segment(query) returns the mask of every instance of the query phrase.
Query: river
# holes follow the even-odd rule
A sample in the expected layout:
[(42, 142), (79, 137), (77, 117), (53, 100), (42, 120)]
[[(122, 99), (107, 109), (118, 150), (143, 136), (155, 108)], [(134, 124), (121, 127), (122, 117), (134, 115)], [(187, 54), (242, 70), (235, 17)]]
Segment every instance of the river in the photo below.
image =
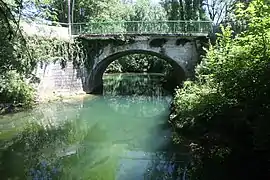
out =
[(169, 108), (172, 96), (162, 88), (160, 80), (162, 76), (158, 74), (115, 74), (104, 76), (104, 92), (102, 96), (87, 96), (76, 99), (39, 105), (35, 109), (0, 117), (0, 168), (1, 180), (12, 179), (24, 179), (43, 180), (56, 179), (67, 180), (72, 179), (79, 180), (105, 180), (176, 179), (185, 179), (184, 170), (188, 162), (188, 156), (185, 150), (176, 151), (172, 142), (170, 128), (167, 122), (169, 115)]

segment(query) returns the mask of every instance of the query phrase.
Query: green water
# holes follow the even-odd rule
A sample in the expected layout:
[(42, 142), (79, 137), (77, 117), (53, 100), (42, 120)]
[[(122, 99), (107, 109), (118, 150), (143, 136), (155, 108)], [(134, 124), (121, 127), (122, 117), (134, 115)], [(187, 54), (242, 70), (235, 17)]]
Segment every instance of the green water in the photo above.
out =
[(104, 77), (104, 94), (100, 96), (91, 96), (69, 101), (64, 101), (41, 105), (33, 110), (6, 116), (0, 118), (0, 179), (24, 179), (43, 180), (56, 179), (67, 180), (72, 179), (77, 180), (129, 180), (152, 179), (180, 179), (184, 174), (178, 170), (186, 166), (187, 156), (184, 151), (175, 150), (171, 142), (171, 131), (167, 123), (171, 96), (162, 87), (160, 83), (161, 75), (116, 74)]

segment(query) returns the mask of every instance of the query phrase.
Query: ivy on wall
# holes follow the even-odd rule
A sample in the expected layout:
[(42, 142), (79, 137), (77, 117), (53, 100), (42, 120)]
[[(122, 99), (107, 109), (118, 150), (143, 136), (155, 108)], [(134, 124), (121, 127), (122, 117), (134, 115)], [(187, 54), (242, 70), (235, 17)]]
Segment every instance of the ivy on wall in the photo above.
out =
[[(75, 42), (60, 40), (55, 38), (51, 39), (49, 39), (45, 37), (32, 36), (30, 37), (26, 37), (27, 44), (27, 48), (29, 52), (30, 56), (30, 58), (34, 59), (35, 63), (33, 64), (33, 68), (35, 68), (38, 62), (39, 63), (46, 63), (55, 62), (59, 61), (62, 65), (62, 68), (66, 68), (65, 67), (67, 61), (72, 61), (76, 66), (74, 67), (79, 67), (76, 65), (80, 65), (82, 61), (85, 57), (84, 48), (82, 48), (80, 41), (73, 41)], [(21, 53), (23, 57), (21, 58), (28, 58), (26, 53), (21, 52)]]

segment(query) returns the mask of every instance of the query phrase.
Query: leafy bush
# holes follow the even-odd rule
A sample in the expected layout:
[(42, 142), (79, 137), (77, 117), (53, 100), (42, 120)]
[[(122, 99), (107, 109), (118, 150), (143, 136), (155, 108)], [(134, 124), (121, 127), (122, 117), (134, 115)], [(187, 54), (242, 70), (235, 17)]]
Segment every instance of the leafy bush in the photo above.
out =
[(270, 124), (269, 120), (270, 116), (270, 70), (269, 66), (270, 60), (270, 6), (263, 0), (255, 0), (244, 10), (241, 4), (238, 7), (236, 15), (239, 21), (247, 22), (248, 26), (247, 30), (232, 38), (232, 32), (230, 27), (221, 27), (223, 33), (218, 35), (217, 43), (214, 47), (210, 46), (206, 56), (201, 63), (196, 69), (196, 80), (193, 82), (185, 82), (184, 87), (176, 92), (173, 104), (173, 115), (171, 121), (175, 127), (176, 131), (177, 139), (185, 140), (191, 143), (194, 160), (191, 177), (191, 179), (228, 179), (232, 178), (251, 179), (268, 179), (270, 176), (270, 165), (268, 161), (270, 157)]
[(6, 73), (2, 75), (1, 74), (0, 83), (0, 102), (3, 103), (15, 103), (13, 104), (22, 103), (28, 104), (32, 102), (33, 102), (33, 94), (34, 90), (30, 85), (26, 83), (25, 79), (22, 78), (19, 74), (14, 71), (10, 71)]

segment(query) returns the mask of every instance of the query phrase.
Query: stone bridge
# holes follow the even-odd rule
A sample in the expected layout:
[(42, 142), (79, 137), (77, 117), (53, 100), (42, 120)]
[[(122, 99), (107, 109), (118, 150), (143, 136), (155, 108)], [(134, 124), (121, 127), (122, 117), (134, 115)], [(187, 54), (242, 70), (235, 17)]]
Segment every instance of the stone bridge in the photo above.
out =
[(208, 21), (136, 21), (122, 21), (118, 22), (95, 22), (84, 24), (82, 23), (72, 24), (72, 33), (75, 38), (81, 39), (84, 43), (84, 47), (87, 53), (87, 76), (84, 82), (84, 90), (88, 93), (102, 93), (103, 85), (102, 78), (103, 74), (110, 63), (119, 58), (126, 55), (138, 53), (156, 56), (165, 60), (172, 65), (174, 76), (179, 83), (185, 79), (193, 76), (195, 66), (199, 59), (200, 53), (202, 48), (201, 44), (206, 38), (209, 33), (212, 29), (212, 23)]
[(202, 43), (206, 41), (206, 36), (199, 34), (193, 36), (173, 35), (124, 35), (121, 39), (114, 36), (80, 36), (79, 39), (83, 42), (85, 50), (86, 50), (88, 59), (87, 75), (84, 84), (84, 92), (97, 94), (102, 93), (103, 87), (103, 83), (102, 76), (109, 64), (121, 57), (132, 54), (149, 54), (166, 60), (173, 68), (173, 73), (179, 83), (187, 78), (191, 78), (194, 74), (194, 69), (200, 57), (202, 49)]
[[(153, 22), (137, 21), (130, 22), (126, 21), (122, 22), (115, 22), (77, 23), (69, 24), (69, 28), (38, 25), (29, 27), (25, 25), (26, 32), (30, 35), (38, 34), (36, 35), (55, 38), (57, 37), (68, 41), (72, 40), (81, 41), (87, 58), (84, 65), (84, 70), (79, 69), (81, 75), (77, 75), (77, 78), (81, 78), (83, 89), (86, 93), (100, 94), (103, 90), (103, 81), (102, 76), (109, 64), (123, 56), (140, 53), (143, 54), (149, 54), (163, 59), (172, 65), (174, 77), (179, 85), (185, 78), (192, 78), (194, 74), (194, 69), (200, 58), (202, 52), (202, 44), (206, 42), (206, 44), (208, 35), (212, 30), (212, 23), (208, 21), (157, 21)], [(31, 32), (26, 29), (32, 29)], [(72, 37), (69, 36), (71, 33)]]

